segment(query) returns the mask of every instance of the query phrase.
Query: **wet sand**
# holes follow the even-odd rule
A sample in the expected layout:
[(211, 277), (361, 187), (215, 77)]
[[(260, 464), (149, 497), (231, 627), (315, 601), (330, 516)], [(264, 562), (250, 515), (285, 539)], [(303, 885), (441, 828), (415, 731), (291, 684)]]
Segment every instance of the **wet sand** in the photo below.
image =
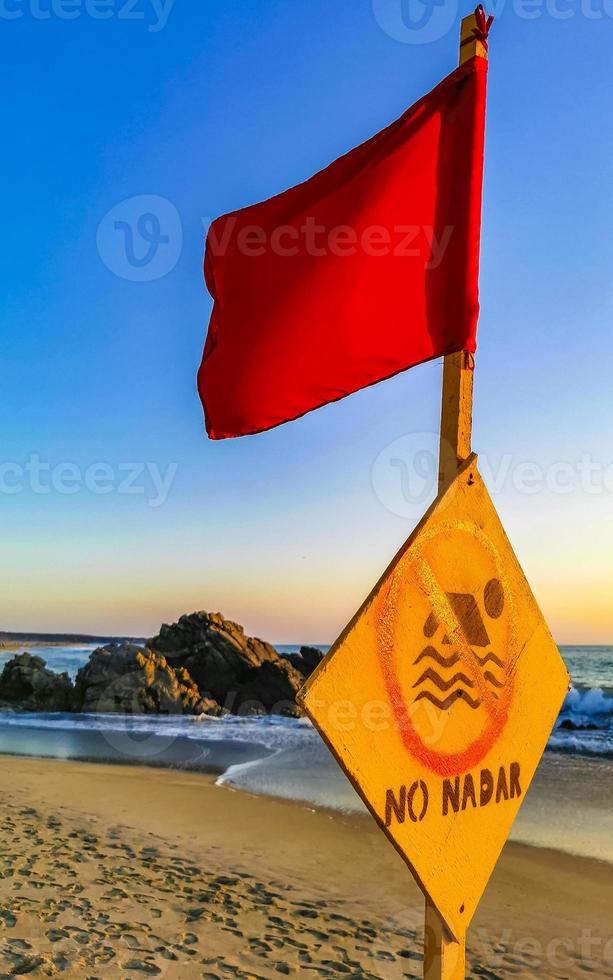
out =
[[(0, 978), (17, 975), (104, 978), (155, 976), (173, 978), (279, 977), (421, 977), (422, 899), (402, 862), (368, 817), (347, 817), (215, 786), (212, 777), (197, 773), (20, 758), (0, 758)], [(469, 933), (469, 977), (613, 977), (613, 865), (555, 851), (512, 844), (506, 848)]]

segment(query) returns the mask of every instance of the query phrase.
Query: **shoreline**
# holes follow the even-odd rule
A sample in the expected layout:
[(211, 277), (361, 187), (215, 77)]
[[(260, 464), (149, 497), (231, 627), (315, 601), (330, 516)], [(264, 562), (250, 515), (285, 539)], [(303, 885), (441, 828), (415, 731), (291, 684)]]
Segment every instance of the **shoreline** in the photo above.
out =
[[(225, 765), (218, 761), (209, 765), (178, 762), (133, 761), (119, 752), (116, 758), (99, 758), (95, 757), (63, 758), (50, 755), (37, 755), (14, 752), (0, 751), (0, 766), (4, 760), (29, 760), (43, 764), (48, 763), (81, 767), (107, 768), (112, 771), (116, 768), (132, 770), (136, 772), (158, 771), (178, 775), (188, 775), (212, 784), (216, 789), (249, 797), (255, 800), (262, 800), (290, 806), (321, 814), (330, 819), (346, 820), (376, 826), (372, 816), (365, 808), (363, 812), (351, 811), (305, 800), (257, 792), (221, 780), (232, 766), (264, 760), (272, 754), (262, 745), (248, 745), (244, 747), (254, 749), (252, 757), (232, 760), (230, 757)], [(541, 852), (548, 854), (553, 860), (557, 856), (564, 859), (593, 862), (604, 867), (613, 868), (613, 860), (596, 856), (582, 854), (563, 847), (536, 843), (525, 840), (510, 838), (504, 847), (509, 850)], [(228, 740), (217, 745), (230, 748), (230, 753), (237, 746), (242, 748), (242, 744)]]
[(71, 640), (53, 639), (49, 640), (43, 639), (22, 639), (0, 641), (0, 654), (4, 652), (27, 651), (34, 649), (60, 649), (80, 650), (107, 645), (112, 643), (131, 642), (140, 643), (145, 642), (144, 638), (138, 638), (134, 640), (127, 638), (107, 638), (85, 637), (81, 639)]
[[(145, 975), (169, 977), (278, 977), (279, 973), (320, 976), (420, 977), (424, 902), (406, 867), (369, 816), (351, 815), (217, 785), (211, 775), (176, 770), (2, 756), (0, 771), (1, 799), (0, 916), (4, 924), (0, 946), (0, 972), (9, 973), (22, 956), (31, 976), (96, 976), (103, 965), (105, 976), (137, 978)], [(469, 977), (564, 977), (592, 975), (613, 978), (613, 945), (610, 921), (611, 867), (605, 862), (511, 841), (504, 850), (469, 933)]]
[(42, 650), (57, 649), (71, 649), (80, 650), (88, 647), (92, 644), (84, 643), (64, 643), (57, 641), (48, 642), (39, 640), (35, 641), (25, 640), (27, 641), (5, 641), (0, 643), (0, 654), (26, 652)]
[(0, 757), (81, 763), (91, 765), (128, 766), (211, 773), (220, 776), (234, 766), (264, 760), (274, 753), (263, 744), (229, 738), (207, 741), (174, 734), (169, 738), (161, 734), (148, 733), (145, 741), (133, 738), (125, 729), (117, 728), (104, 731), (37, 727), (33, 725), (22, 725), (4, 728), (0, 723)]
[[(102, 729), (78, 728), (71, 725), (56, 726), (52, 717), (37, 726), (32, 718), (0, 726), (0, 756), (18, 761), (36, 760), (53, 764), (54, 760), (88, 766), (167, 771), (173, 773), (213, 774), (218, 784), (265, 799), (284, 800), (340, 817), (363, 817), (367, 811), (327, 753), (318, 744), (287, 743), (287, 734), (276, 726), (250, 731), (247, 738), (243, 728), (212, 721), (213, 729), (189, 726), (176, 727), (172, 718), (152, 731), (145, 716), (126, 726), (117, 718), (117, 725)], [(532, 847), (613, 864), (613, 766), (608, 759), (566, 753), (556, 749), (546, 751), (511, 832), (511, 841)], [(281, 731), (281, 742), (275, 742), (275, 733)]]

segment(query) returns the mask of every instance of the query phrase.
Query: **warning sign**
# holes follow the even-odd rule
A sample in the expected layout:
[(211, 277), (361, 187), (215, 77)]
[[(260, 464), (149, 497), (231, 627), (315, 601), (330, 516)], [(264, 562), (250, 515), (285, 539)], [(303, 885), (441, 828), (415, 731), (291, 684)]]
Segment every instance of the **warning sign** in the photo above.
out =
[(476, 467), (476, 457), (471, 457), (447, 492), (433, 506), (300, 694), (301, 702), (358, 791), (456, 937), (464, 934), (527, 790), (569, 686), (568, 673), (531, 592)]

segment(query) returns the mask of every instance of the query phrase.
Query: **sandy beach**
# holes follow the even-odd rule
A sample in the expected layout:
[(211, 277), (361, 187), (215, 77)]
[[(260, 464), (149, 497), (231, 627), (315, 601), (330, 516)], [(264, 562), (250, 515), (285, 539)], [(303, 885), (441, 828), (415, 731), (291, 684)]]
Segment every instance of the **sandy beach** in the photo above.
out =
[[(421, 976), (422, 900), (404, 865), (369, 818), (344, 816), (216, 786), (212, 776), (177, 771), (5, 757), (1, 760), (0, 976), (133, 977), (201, 978), (302, 976), (417, 977)], [(613, 977), (613, 944), (610, 918), (611, 866), (606, 863), (512, 843), (506, 848), (469, 934), (470, 977)]]

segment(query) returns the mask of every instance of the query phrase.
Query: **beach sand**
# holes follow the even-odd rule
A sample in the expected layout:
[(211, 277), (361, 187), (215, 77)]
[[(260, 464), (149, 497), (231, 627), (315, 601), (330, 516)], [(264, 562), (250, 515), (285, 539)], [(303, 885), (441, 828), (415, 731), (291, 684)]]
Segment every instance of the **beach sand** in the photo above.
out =
[[(0, 978), (17, 975), (93, 978), (173, 978), (280, 977), (421, 977), (423, 901), (401, 860), (368, 817), (349, 817), (215, 786), (212, 777), (166, 770), (5, 757), (0, 760)], [(612, 865), (538, 848), (512, 844), (506, 847), (469, 934), (468, 977), (613, 977)]]

